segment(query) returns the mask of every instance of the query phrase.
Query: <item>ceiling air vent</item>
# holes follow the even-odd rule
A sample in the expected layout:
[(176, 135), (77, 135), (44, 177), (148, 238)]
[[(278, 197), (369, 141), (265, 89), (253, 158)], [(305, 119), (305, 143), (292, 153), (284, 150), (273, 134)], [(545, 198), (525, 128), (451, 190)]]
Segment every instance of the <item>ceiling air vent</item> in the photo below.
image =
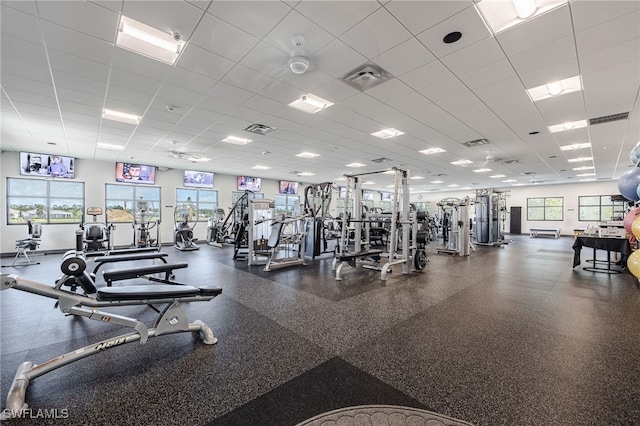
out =
[(383, 157), (375, 159), (373, 159), (370, 161), (377, 163), (381, 163), (391, 161), (391, 159)]
[(482, 138), (483, 139), (478, 139), (461, 143), (464, 145), (468, 147), (473, 147), (481, 145), (484, 145), (489, 143), (488, 139)]
[(272, 127), (260, 124), (252, 124), (243, 130), (262, 135), (265, 135), (272, 132), (277, 129)]
[(349, 85), (363, 92), (371, 88), (379, 85), (393, 78), (391, 74), (374, 63), (366, 63), (348, 73), (342, 77), (342, 80)]
[(531, 171), (533, 172), (522, 172), (521, 175), (527, 176), (531, 175), (535, 175), (537, 173), (535, 172)]
[(519, 161), (514, 159), (512, 160), (506, 160), (501, 162), (502, 165), (510, 165), (519, 163)]
[(624, 112), (626, 113), (621, 113), (605, 116), (589, 119), (589, 125), (593, 125), (611, 122), (615, 121), (628, 119), (629, 113), (630, 112)]

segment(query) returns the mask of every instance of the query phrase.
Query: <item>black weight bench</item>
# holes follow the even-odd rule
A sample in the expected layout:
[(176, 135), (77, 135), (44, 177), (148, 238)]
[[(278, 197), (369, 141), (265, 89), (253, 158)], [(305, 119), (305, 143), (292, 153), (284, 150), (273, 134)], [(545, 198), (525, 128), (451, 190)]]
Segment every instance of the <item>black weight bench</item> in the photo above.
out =
[[(336, 271), (336, 280), (341, 280), (341, 270), (344, 265), (348, 264), (353, 267), (356, 267), (358, 259), (361, 259), (366, 257), (370, 257), (374, 258), (378, 257), (377, 261), (380, 255), (384, 252), (379, 249), (374, 249), (370, 250), (366, 250), (358, 252), (349, 252), (334, 256), (333, 267), (332, 269)], [(374, 264), (370, 262), (369, 265), (369, 269), (375, 269)]]
[(157, 259), (161, 260), (164, 264), (168, 263), (165, 257), (167, 257), (169, 253), (159, 252), (155, 252), (139, 253), (115, 255), (111, 255), (100, 257), (95, 258), (94, 261), (97, 264), (93, 271), (94, 276), (102, 266), (108, 263), (115, 263), (128, 261), (149, 260), (153, 260)]
[[(0, 290), (15, 289), (57, 300), (56, 305), (63, 314), (86, 318), (92, 320), (127, 327), (131, 332), (102, 340), (38, 364), (27, 360), (19, 366), (7, 395), (5, 408), (0, 415), (2, 421), (17, 417), (24, 418), (24, 411), (27, 406), (25, 399), (29, 384), (32, 380), (56, 369), (92, 355), (96, 355), (127, 343), (138, 342), (143, 345), (151, 338), (172, 334), (188, 332), (199, 335), (205, 345), (213, 345), (218, 341), (210, 327), (200, 320), (189, 322), (182, 305), (183, 302), (208, 302), (223, 292), (220, 288), (205, 286), (201, 288), (177, 283), (150, 285), (119, 286), (99, 289), (94, 297), (60, 289), (14, 275), (2, 274), (0, 278)], [(153, 309), (159, 314), (152, 327), (134, 318), (102, 310), (122, 306), (149, 305), (160, 306)]]
[(112, 283), (116, 281), (139, 278), (154, 274), (162, 273), (166, 274), (164, 280), (167, 281), (171, 278), (174, 269), (188, 268), (188, 264), (184, 262), (179, 263), (154, 265), (129, 269), (111, 270), (106, 271), (103, 273), (103, 277), (108, 287), (111, 287)]

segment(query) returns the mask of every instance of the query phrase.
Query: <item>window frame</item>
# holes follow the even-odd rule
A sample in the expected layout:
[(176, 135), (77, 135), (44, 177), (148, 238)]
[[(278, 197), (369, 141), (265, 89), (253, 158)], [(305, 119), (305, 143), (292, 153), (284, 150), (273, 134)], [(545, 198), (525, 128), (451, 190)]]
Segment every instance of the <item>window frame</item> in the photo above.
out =
[[(611, 198), (615, 197), (611, 195), (586, 195), (584, 196), (578, 196), (578, 221), (585, 222), (595, 222), (593, 221), (601, 222), (613, 220), (623, 220), (624, 218), (624, 212), (629, 202), (627, 201), (616, 201)], [(598, 218), (588, 219), (583, 219), (583, 208), (594, 208), (598, 207)], [(583, 204), (582, 199), (595, 198), (599, 198), (598, 204)], [(611, 207), (611, 217), (607, 218), (603, 218), (603, 207)], [(618, 211), (622, 212), (622, 216), (618, 219), (613, 217), (617, 210)], [(608, 198), (609, 200), (605, 203), (602, 202)]]
[[(6, 222), (7, 226), (18, 225), (24, 225), (29, 220), (40, 223), (50, 225), (58, 225), (81, 224), (86, 203), (85, 198), (85, 182), (73, 180), (47, 179), (34, 179), (15, 177), (6, 177)], [(33, 204), (34, 209), (37, 209), (39, 205), (43, 206), (43, 212), (37, 215), (45, 217), (25, 217), (23, 213), (18, 209), (12, 209), (12, 202), (15, 206), (14, 200), (42, 200), (45, 204)], [(56, 200), (65, 201), (78, 201), (80, 204), (73, 204), (66, 209), (62, 208), (57, 209), (71, 213), (68, 219), (60, 219), (52, 218), (52, 211), (55, 204)], [(30, 181), (34, 185), (44, 185), (44, 193), (39, 195), (35, 195), (31, 192), (27, 194), (13, 193), (14, 189), (21, 184), (25, 184)], [(20, 211), (17, 218), (12, 220), (13, 215), (12, 210)], [(64, 190), (56, 188), (65, 186)], [(56, 194), (65, 194), (63, 196)]]
[[(176, 209), (188, 203), (188, 199), (180, 195), (181, 192), (195, 194), (195, 200), (191, 198), (191, 202), (195, 207), (197, 213), (196, 222), (204, 222), (209, 220), (209, 218), (215, 217), (216, 211), (219, 205), (219, 195), (218, 190), (214, 189), (190, 187), (184, 188), (176, 188), (176, 207), (174, 210), (174, 222), (176, 218)], [(215, 195), (215, 202), (205, 201), (201, 200), (206, 197), (200, 195)], [(204, 204), (209, 205), (213, 204), (213, 206), (210, 210), (210, 214), (205, 214), (209, 209), (208, 207), (204, 209), (202, 207)]]
[[(142, 197), (144, 201), (151, 203), (151, 208), (152, 214), (149, 216), (145, 216), (145, 221), (152, 222), (161, 222), (162, 218), (162, 188), (158, 186), (142, 185), (133, 185), (105, 183), (105, 219), (107, 223), (133, 223), (133, 216), (136, 210), (136, 202), (139, 201), (138, 193), (144, 193), (157, 192), (157, 199), (151, 199)], [(125, 220), (114, 220), (112, 210), (115, 205), (110, 205), (114, 202), (124, 202), (124, 211), (128, 213), (130, 217)], [(132, 194), (131, 198), (109, 198), (112, 191), (116, 192), (120, 191), (131, 190)], [(128, 202), (131, 202), (131, 210), (126, 207)]]
[[(564, 220), (564, 197), (532, 197), (527, 199), (527, 221), (537, 222), (546, 221), (553, 221), (555, 222)], [(531, 214), (532, 209), (542, 209), (542, 219), (537, 215), (533, 218)], [(551, 210), (559, 209), (560, 215), (559, 217), (551, 215)], [(560, 205), (553, 205), (547, 200), (561, 200)], [(532, 205), (534, 200), (538, 203), (541, 203), (538, 205)]]

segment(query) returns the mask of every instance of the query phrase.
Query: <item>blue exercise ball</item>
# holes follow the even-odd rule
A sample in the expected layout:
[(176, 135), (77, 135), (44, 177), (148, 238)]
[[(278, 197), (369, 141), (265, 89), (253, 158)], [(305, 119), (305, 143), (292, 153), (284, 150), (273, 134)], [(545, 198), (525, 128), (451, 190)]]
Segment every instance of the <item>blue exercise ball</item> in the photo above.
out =
[(640, 160), (640, 142), (638, 142), (632, 149), (630, 153), (630, 159), (632, 164), (637, 165), (639, 164)]
[(638, 187), (640, 184), (640, 167), (635, 167), (630, 170), (622, 174), (618, 182), (618, 187), (620, 194), (630, 201), (636, 201), (640, 200), (640, 196), (638, 193)]

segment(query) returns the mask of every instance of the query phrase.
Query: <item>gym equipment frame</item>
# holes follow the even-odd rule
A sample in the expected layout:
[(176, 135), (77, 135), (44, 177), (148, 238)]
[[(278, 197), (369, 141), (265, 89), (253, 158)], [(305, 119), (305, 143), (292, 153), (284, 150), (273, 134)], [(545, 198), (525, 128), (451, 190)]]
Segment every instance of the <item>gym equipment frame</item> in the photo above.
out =
[[(28, 361), (21, 364), (18, 368), (7, 396), (5, 409), (2, 413), (2, 420), (8, 420), (29, 407), (25, 402), (26, 391), (30, 381), (49, 372), (78, 360), (124, 344), (138, 341), (143, 345), (151, 338), (173, 333), (190, 332), (201, 334), (203, 342), (209, 346), (218, 342), (210, 328), (200, 320), (189, 323), (180, 302), (191, 302), (208, 301), (221, 294), (222, 289), (214, 287), (195, 287), (178, 283), (99, 288), (94, 296), (81, 295), (22, 278), (12, 274), (1, 274), (0, 290), (15, 289), (57, 300), (57, 306), (63, 314), (86, 317), (93, 320), (116, 324), (131, 328), (135, 331), (115, 337), (109, 338), (38, 364)], [(133, 318), (101, 311), (101, 308), (136, 305), (151, 305), (164, 304), (153, 327), (149, 328), (143, 323)]]

